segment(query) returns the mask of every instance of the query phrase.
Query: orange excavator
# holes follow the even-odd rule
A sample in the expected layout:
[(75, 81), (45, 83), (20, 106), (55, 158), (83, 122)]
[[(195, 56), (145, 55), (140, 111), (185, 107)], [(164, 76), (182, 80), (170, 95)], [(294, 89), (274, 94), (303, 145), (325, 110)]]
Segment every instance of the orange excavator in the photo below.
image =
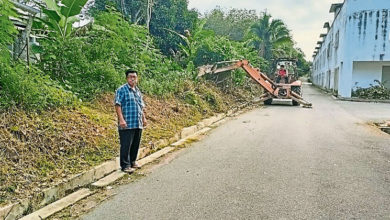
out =
[[(264, 104), (271, 104), (274, 99), (292, 100), (292, 104), (297, 106), (300, 105), (303, 107), (312, 107), (312, 104), (308, 102), (302, 98), (302, 81), (297, 80), (288, 84), (278, 84), (271, 80), (266, 74), (262, 73), (259, 69), (255, 68), (250, 65), (248, 60), (240, 60), (238, 61), (234, 61), (222, 62), (212, 65), (206, 66), (200, 69), (198, 77), (208, 74), (216, 74), (237, 69), (241, 68), (256, 82), (262, 87), (264, 88), (265, 92), (260, 98), (260, 101), (264, 102)], [(217, 66), (221, 64), (225, 66), (219, 67)]]

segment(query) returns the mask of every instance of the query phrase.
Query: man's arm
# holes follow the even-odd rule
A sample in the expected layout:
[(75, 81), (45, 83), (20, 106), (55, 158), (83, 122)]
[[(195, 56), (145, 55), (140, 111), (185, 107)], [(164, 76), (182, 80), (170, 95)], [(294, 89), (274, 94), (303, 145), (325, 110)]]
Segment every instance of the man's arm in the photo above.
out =
[(146, 127), (148, 123), (146, 119), (145, 110), (143, 110), (142, 119), (144, 128), (145, 127)]
[(115, 105), (115, 109), (118, 117), (119, 122), (119, 126), (124, 129), (125, 128), (127, 127), (127, 124), (125, 120), (124, 119), (122, 112), (121, 106), (119, 105)]
[(142, 114), (142, 119), (143, 127), (147, 127), (148, 121), (147, 123), (145, 112), (145, 104), (143, 100), (143, 96), (141, 92), (138, 90), (141, 97)]

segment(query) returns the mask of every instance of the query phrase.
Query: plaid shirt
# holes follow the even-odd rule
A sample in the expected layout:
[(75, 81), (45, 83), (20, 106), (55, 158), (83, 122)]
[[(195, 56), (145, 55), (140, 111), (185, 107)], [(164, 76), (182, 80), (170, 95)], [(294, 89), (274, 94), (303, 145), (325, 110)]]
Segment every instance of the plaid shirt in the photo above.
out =
[[(115, 105), (120, 105), (122, 112), (124, 118), (127, 124), (127, 129), (143, 128), (143, 120), (142, 122), (144, 104), (140, 90), (136, 86), (134, 90), (126, 83), (117, 89), (115, 97)], [(118, 124), (119, 129), (123, 129), (119, 127)]]

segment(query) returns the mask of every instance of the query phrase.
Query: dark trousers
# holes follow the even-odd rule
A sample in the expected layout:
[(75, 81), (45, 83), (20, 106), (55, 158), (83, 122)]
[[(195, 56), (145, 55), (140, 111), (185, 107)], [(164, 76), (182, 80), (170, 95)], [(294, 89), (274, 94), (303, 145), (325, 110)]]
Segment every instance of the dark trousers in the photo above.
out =
[(280, 83), (281, 79), (284, 79), (286, 85), (287, 83), (288, 85), (288, 78), (289, 77), (285, 76), (278, 75), (276, 81), (276, 83)]
[(142, 129), (128, 129), (124, 130), (119, 130), (120, 146), (120, 165), (122, 169), (129, 167), (136, 161), (140, 143), (142, 133)]

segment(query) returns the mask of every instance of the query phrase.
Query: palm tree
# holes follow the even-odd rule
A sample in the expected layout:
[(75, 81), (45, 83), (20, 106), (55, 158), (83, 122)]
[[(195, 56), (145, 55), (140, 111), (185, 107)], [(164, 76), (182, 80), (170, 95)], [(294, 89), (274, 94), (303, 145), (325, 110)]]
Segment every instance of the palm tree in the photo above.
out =
[(273, 48), (279, 47), (283, 44), (290, 43), (292, 42), (292, 37), (290, 36), (290, 32), (287, 28), (286, 24), (282, 20), (278, 19), (272, 19), (272, 16), (266, 12), (263, 12), (262, 15), (258, 21), (252, 25), (249, 32), (252, 36), (251, 38), (252, 44), (255, 48), (259, 50), (259, 55), (269, 61), (272, 57)]
[(275, 46), (272, 48), (272, 52), (273, 58), (284, 58), (286, 57), (291, 58), (295, 58), (299, 56), (300, 51), (294, 47), (294, 43), (290, 42), (292, 43), (284, 43), (280, 45)]

